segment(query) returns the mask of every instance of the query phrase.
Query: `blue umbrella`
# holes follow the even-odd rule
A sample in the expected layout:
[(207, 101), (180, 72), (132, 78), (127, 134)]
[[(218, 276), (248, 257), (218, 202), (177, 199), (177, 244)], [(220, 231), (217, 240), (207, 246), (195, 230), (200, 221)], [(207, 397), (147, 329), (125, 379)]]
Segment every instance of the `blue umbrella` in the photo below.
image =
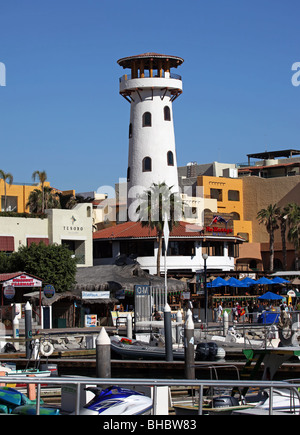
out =
[(264, 277), (263, 277), (256, 281), (256, 284), (265, 284), (265, 285), (269, 284), (273, 284), (275, 283), (271, 280)]
[(221, 277), (217, 277), (217, 278), (212, 281), (212, 282), (207, 284), (207, 287), (219, 287), (226, 286), (228, 285), (226, 280), (222, 279)]
[(277, 284), (290, 283), (290, 281), (284, 279), (278, 276), (276, 277), (273, 279), (272, 278), (272, 282)]
[(233, 277), (231, 277), (231, 278), (227, 280), (227, 285), (231, 286), (232, 287), (248, 287), (248, 285), (247, 284), (240, 281)]
[(265, 300), (277, 300), (282, 299), (285, 297), (276, 294), (272, 292), (268, 292), (264, 294), (259, 297), (258, 298), (258, 299)]
[(242, 280), (240, 281), (248, 285), (249, 286), (256, 284), (256, 281), (249, 277), (247, 277)]

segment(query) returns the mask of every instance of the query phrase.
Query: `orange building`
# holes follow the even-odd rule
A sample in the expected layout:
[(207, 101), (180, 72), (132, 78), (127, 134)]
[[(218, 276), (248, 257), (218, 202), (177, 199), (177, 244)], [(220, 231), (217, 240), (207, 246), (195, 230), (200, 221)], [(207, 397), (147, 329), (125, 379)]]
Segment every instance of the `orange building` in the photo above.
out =
[[(29, 183), (28, 184), (18, 183), (14, 183), (10, 185), (6, 182), (6, 210), (5, 209), (5, 185), (3, 180), (1, 178), (0, 183), (1, 211), (11, 211), (22, 213), (25, 212), (29, 212), (29, 210), (26, 206), (30, 194), (33, 190), (37, 189), (41, 189), (41, 185), (37, 184), (38, 183), (33, 184)], [(46, 187), (50, 187), (50, 183), (48, 182), (43, 183)]]

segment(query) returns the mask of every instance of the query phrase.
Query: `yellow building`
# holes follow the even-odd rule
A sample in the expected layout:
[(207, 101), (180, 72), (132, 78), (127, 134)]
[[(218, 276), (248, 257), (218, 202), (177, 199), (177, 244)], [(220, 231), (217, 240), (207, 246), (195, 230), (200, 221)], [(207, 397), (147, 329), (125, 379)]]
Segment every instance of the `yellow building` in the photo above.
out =
[(252, 243), (252, 221), (246, 221), (244, 218), (243, 184), (243, 180), (236, 178), (205, 176), (197, 176), (197, 186), (201, 186), (203, 189), (204, 198), (217, 199), (217, 214), (223, 216), (227, 216), (233, 220), (233, 233), (243, 238), (248, 242)]
[[(15, 183), (10, 185), (6, 182), (6, 211), (12, 211), (21, 213), (25, 212), (29, 212), (29, 210), (26, 206), (30, 194), (33, 190), (37, 189), (41, 189), (41, 185), (35, 184), (27, 184)], [(1, 207), (1, 211), (5, 211), (5, 188), (4, 181), (0, 178), (0, 189)], [(44, 182), (45, 187), (50, 187), (50, 182)]]

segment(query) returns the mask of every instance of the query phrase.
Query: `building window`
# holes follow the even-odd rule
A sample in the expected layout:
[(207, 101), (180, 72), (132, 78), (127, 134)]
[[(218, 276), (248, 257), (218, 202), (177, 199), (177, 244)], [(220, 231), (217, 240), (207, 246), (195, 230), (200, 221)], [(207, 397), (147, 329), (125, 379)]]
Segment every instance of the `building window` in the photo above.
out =
[(211, 188), (210, 191), (210, 195), (211, 199), (217, 199), (217, 201), (222, 201), (222, 189), (215, 189)]
[(170, 108), (167, 106), (165, 106), (164, 109), (164, 120), (167, 121), (171, 121), (171, 119)]
[(13, 211), (17, 212), (18, 197), (16, 196), (6, 196), (6, 209), (5, 206), (5, 196), (2, 196), (1, 199), (1, 211)]
[(236, 190), (228, 190), (228, 200), (231, 201), (239, 201), (240, 199), (240, 192)]
[(202, 245), (202, 253), (205, 253), (209, 255), (210, 256), (224, 256), (224, 243), (220, 242), (214, 242), (210, 241), (208, 242), (203, 242)]
[(228, 257), (232, 257), (236, 258), (239, 257), (239, 245), (237, 244), (232, 243), (228, 243)]
[(132, 123), (130, 123), (129, 126), (129, 138), (133, 137), (132, 136)]
[(152, 124), (151, 119), (151, 113), (149, 112), (145, 112), (143, 115), (143, 127), (149, 127), (147, 126), (151, 127)]
[(143, 160), (142, 164), (142, 168), (143, 172), (151, 172), (152, 170), (152, 161), (150, 157), (145, 157)]
[[(168, 245), (168, 249), (167, 254), (169, 256), (187, 256), (191, 257), (195, 255), (195, 243), (192, 241), (170, 241)], [(163, 243), (162, 252), (163, 257), (165, 253), (165, 246)]]
[(93, 245), (93, 252), (94, 258), (112, 258), (113, 254), (112, 247), (112, 242), (110, 241), (100, 241), (102, 242), (95, 241)]
[(167, 162), (168, 166), (174, 166), (174, 159), (172, 151), (168, 151), (167, 156)]
[(152, 241), (143, 241), (141, 242), (133, 240), (130, 240), (126, 241), (120, 241), (120, 254), (123, 255), (129, 256), (132, 258), (149, 256), (150, 257), (154, 256), (154, 242)]
[(127, 182), (131, 181), (130, 180), (130, 167), (128, 167), (127, 172)]

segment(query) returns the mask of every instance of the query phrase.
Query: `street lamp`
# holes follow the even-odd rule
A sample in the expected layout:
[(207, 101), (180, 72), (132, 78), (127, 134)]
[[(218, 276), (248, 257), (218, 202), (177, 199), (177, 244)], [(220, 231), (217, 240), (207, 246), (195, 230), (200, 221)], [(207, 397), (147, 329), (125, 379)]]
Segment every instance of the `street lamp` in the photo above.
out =
[(204, 261), (204, 282), (205, 300), (205, 322), (207, 328), (207, 311), (208, 303), (207, 286), (207, 267), (206, 262), (208, 258), (208, 254), (203, 252), (202, 257)]

